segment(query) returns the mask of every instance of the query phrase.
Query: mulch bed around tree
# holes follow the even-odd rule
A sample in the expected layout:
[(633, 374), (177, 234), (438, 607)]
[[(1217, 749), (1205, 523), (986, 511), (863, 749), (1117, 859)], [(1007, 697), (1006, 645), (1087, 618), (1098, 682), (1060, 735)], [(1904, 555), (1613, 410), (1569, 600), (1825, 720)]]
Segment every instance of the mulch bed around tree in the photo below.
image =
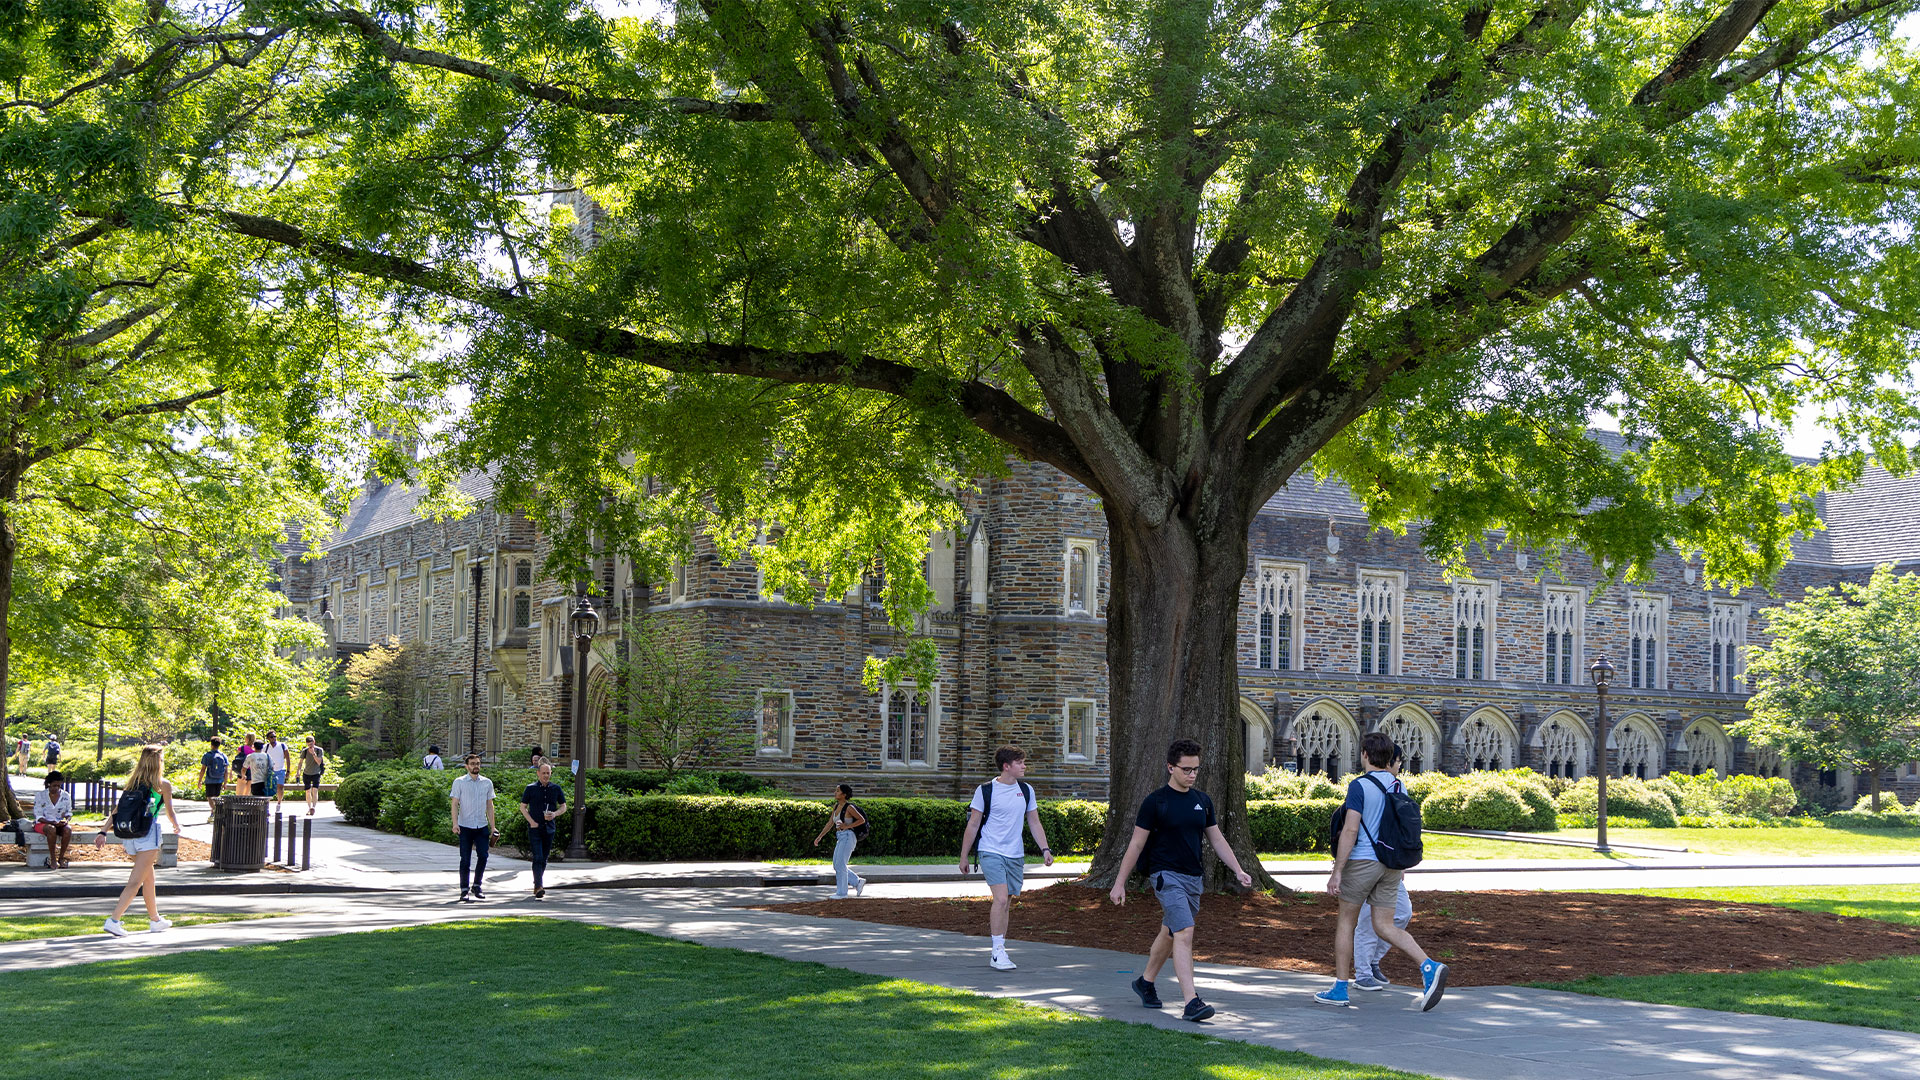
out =
[[(69, 849), (69, 861), (76, 863), (132, 863), (132, 858), (118, 841), (110, 840), (98, 849), (90, 842), (74, 842)], [(178, 859), (182, 862), (210, 861), (211, 849), (207, 843), (182, 836), (178, 842)], [(25, 849), (13, 844), (0, 844), (0, 863), (25, 863)]]
[[(1920, 928), (1766, 905), (1605, 894), (1493, 891), (1489, 892), (1415, 892), (1412, 933), (1428, 953), (1451, 964), (1454, 985), (1480, 986), (1577, 979), (1588, 974), (1623, 975), (1761, 971), (1920, 953)], [(1323, 894), (1293, 893), (1274, 896), (1206, 896), (1195, 935), (1198, 960), (1330, 974), (1336, 903)], [(1113, 907), (1104, 893), (1062, 883), (1014, 900), (1009, 938), (1144, 953), (1159, 925), (1161, 910), (1149, 893), (1131, 893), (1125, 907)], [(984, 935), (987, 929), (988, 899), (850, 899), (765, 906), (766, 910)], [(1386, 976), (1400, 982), (1415, 982), (1414, 965), (1396, 950), (1381, 967)]]

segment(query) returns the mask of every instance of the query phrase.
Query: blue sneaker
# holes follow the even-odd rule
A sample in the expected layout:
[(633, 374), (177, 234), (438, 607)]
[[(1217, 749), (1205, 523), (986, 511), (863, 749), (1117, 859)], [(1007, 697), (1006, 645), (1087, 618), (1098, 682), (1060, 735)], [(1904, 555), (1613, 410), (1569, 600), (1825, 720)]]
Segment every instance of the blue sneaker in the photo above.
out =
[(1439, 1002), (1444, 992), (1448, 979), (1449, 966), (1430, 959), (1421, 965), (1421, 974), (1424, 988), (1420, 1000), (1421, 1011), (1429, 1011)]
[(1349, 997), (1347, 984), (1343, 981), (1336, 983), (1334, 987), (1314, 995), (1314, 1000), (1321, 1004), (1338, 1007), (1350, 1007), (1352, 1003)]
[(1387, 983), (1374, 978), (1369, 974), (1357, 974), (1352, 983), (1353, 988), (1365, 991), (1379, 992), (1385, 990)]

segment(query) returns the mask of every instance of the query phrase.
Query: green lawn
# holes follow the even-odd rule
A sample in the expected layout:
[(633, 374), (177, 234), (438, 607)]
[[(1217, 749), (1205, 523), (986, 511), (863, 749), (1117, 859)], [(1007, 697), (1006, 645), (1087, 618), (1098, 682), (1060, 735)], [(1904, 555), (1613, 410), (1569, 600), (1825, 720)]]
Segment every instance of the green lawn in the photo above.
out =
[[(101, 926), (105, 915), (81, 916), (14, 916), (0, 917), (0, 943), (24, 940), (95, 934), (104, 936)], [(256, 913), (182, 913), (162, 912), (178, 927), (279, 917), (288, 913), (282, 912)], [(143, 932), (148, 927), (144, 910), (137, 905), (123, 920), (130, 931)]]
[[(115, 961), (0, 976), (0, 994), (8, 1003), (9, 1055), (37, 1080), (135, 1075), (144, 1080), (273, 1076), (278, 1080), (510, 1077), (787, 1080), (800, 1075), (846, 1080), (886, 1080), (914, 1076), (1163, 1080), (1170, 1075), (1238, 1080), (1387, 1080), (1411, 1075), (1122, 1022), (1096, 1019), (914, 983), (558, 920), (501, 919), (295, 941), (284, 944)], [(112, 1017), (74, 1036), (75, 1017)], [(270, 1063), (235, 1041), (274, 1048)]]
[[(1842, 829), (1816, 825), (1806, 827), (1738, 829), (1682, 828), (1668, 829), (1609, 829), (1610, 842), (1686, 848), (1690, 852), (1722, 855), (1787, 856), (1851, 855), (1907, 855), (1920, 860), (1920, 829)], [(1551, 836), (1592, 842), (1593, 831), (1561, 830)]]
[[(1920, 957), (1902, 957), (1776, 972), (1630, 977), (1594, 977), (1567, 983), (1539, 984), (1550, 988), (1623, 999), (1920, 1032)], [(1638, 894), (1770, 904), (1920, 926), (1920, 885), (1828, 887), (1745, 887), (1631, 890), (1607, 890)]]

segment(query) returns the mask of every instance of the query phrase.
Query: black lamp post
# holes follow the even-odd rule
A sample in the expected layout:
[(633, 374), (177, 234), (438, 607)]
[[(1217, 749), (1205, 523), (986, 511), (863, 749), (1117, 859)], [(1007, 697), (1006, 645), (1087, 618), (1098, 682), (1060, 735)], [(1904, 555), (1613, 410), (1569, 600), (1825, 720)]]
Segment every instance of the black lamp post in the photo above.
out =
[(1614, 673), (1612, 664), (1603, 656), (1595, 660), (1590, 669), (1598, 700), (1597, 731), (1595, 745), (1595, 758), (1597, 765), (1597, 840), (1595, 852), (1604, 855), (1610, 853), (1606, 835), (1608, 807), (1607, 802), (1607, 786), (1609, 767), (1607, 752), (1608, 728), (1606, 705), (1606, 694)]
[(575, 638), (573, 684), (573, 728), (572, 741), (574, 777), (573, 804), (573, 831), (567, 854), (569, 860), (586, 860), (587, 854), (584, 845), (584, 779), (587, 718), (586, 684), (587, 658), (600, 622), (583, 587), (577, 595), (577, 606), (568, 619)]

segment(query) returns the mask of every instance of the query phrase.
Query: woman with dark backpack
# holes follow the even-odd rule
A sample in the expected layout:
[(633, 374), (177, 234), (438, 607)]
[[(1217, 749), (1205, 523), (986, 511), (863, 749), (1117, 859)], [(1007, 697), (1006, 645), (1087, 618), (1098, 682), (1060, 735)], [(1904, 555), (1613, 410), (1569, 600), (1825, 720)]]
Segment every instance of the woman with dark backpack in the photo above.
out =
[(158, 913), (155, 873), (162, 837), (159, 815), (163, 809), (177, 835), (181, 830), (171, 799), (173, 786), (164, 778), (162, 746), (149, 744), (143, 748), (110, 824), (96, 835), (96, 848), (105, 844), (108, 828), (113, 831), (134, 861), (129, 880), (102, 929), (114, 937), (124, 937), (128, 933), (121, 923), (121, 917), (130, 907), (135, 897), (143, 893), (151, 932), (165, 931), (172, 923)]
[(830, 829), (837, 832), (833, 860), (836, 876), (836, 890), (832, 898), (846, 898), (850, 887), (855, 896), (863, 895), (866, 880), (857, 876), (850, 867), (850, 859), (856, 844), (867, 833), (867, 820), (858, 807), (851, 803), (852, 788), (845, 783), (838, 785), (828, 821), (813, 841), (815, 847)]

